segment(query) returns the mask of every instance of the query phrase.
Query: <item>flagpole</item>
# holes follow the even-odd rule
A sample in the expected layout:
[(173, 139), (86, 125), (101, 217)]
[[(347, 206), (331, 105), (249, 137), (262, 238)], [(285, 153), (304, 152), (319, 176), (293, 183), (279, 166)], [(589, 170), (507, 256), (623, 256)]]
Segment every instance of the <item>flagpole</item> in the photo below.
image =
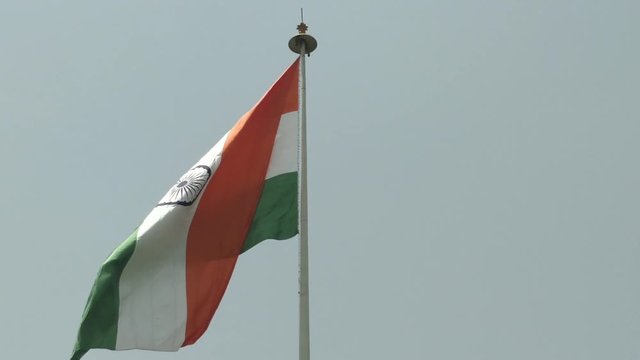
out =
[(305, 31), (309, 28), (302, 21), (297, 28), (299, 33), (289, 40), (289, 48), (300, 55), (299, 72), (299, 138), (298, 142), (299, 154), (298, 169), (299, 173), (298, 192), (298, 198), (299, 212), (298, 216), (299, 234), (299, 360), (310, 360), (310, 336), (309, 313), (308, 236), (307, 178), (306, 120), (306, 79), (305, 56), (310, 54), (317, 46), (316, 40)]

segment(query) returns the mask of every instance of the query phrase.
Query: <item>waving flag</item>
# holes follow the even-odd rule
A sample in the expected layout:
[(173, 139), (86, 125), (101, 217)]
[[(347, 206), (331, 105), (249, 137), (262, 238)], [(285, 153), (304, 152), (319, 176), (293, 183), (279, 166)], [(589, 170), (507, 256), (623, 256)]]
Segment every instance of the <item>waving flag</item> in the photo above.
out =
[(257, 104), (239, 120), (231, 130), (169, 189), (140, 225), (104, 262), (93, 285), (82, 319), (72, 360), (78, 360), (91, 348), (102, 348), (115, 350), (138, 349), (173, 351), (197, 341), (207, 328), (222, 298), (239, 255), (265, 239), (288, 239), (298, 234), (297, 177), (298, 59), (285, 72)]

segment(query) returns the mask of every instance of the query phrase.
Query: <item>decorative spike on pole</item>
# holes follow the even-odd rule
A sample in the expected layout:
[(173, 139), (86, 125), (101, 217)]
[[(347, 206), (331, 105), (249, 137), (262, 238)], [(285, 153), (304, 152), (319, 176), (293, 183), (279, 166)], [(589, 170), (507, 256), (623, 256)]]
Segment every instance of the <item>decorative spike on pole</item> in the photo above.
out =
[(298, 215), (299, 237), (299, 350), (299, 360), (310, 360), (310, 336), (309, 313), (308, 236), (307, 184), (307, 159), (306, 136), (306, 81), (305, 54), (309, 55), (317, 46), (317, 41), (310, 35), (305, 32), (309, 29), (302, 20), (297, 28), (298, 34), (290, 39), (288, 45), (292, 51), (300, 55), (299, 98), (298, 149), (298, 172), (299, 176), (298, 187), (298, 201), (299, 211)]

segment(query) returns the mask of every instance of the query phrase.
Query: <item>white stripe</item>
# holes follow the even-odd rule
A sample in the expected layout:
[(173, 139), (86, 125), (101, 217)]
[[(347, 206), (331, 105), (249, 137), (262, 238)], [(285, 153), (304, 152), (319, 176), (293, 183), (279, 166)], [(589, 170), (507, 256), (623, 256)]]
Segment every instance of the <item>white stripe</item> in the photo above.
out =
[[(187, 315), (186, 282), (186, 242), (191, 222), (205, 187), (196, 201), (191, 206), (175, 205), (164, 205), (155, 207), (142, 223), (138, 230), (138, 236), (135, 249), (121, 276), (119, 288), (120, 302), (116, 349), (120, 350), (129, 349), (178, 350), (184, 341)], [(211, 168), (211, 179), (220, 163), (223, 148), (227, 134), (194, 166), (205, 165)]]
[(280, 121), (266, 177), (266, 179), (282, 174), (297, 171), (298, 121), (298, 111), (287, 113), (282, 115)]

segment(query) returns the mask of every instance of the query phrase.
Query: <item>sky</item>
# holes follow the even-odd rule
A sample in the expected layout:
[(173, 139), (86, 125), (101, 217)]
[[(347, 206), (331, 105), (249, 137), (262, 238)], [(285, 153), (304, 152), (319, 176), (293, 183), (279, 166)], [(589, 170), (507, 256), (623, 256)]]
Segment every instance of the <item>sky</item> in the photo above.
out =
[[(305, 21), (320, 45), (307, 61), (310, 243), (311, 359), (567, 360), (640, 359), (640, 121), (640, 29), (638, 1), (495, 1), (170, 1), (0, 1), (0, 188), (4, 188), (0, 210), (3, 260), (0, 264), (0, 345), (5, 359), (64, 359), (70, 356), (84, 305), (101, 262), (139, 224), (168, 188), (246, 112), (296, 56), (286, 48), (304, 6)], [(297, 241), (283, 242), (265, 242), (242, 256), (211, 326), (198, 343), (174, 353), (91, 350), (85, 360), (297, 359)]]

